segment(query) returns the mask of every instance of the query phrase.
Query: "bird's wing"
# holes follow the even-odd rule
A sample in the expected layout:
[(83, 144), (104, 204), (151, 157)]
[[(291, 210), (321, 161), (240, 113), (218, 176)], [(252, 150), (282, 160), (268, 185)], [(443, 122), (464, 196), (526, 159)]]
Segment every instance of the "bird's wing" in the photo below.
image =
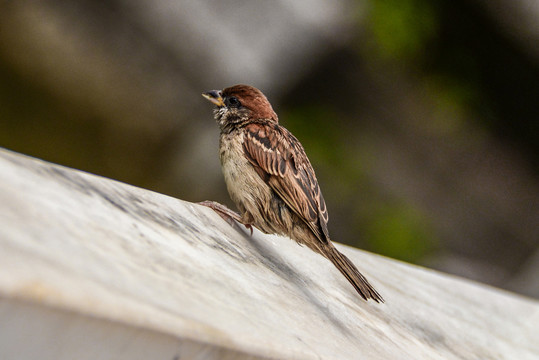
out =
[(299, 141), (287, 130), (277, 124), (251, 123), (245, 127), (243, 147), (247, 158), (260, 176), (276, 193), (309, 227), (321, 241), (326, 242), (330, 239), (327, 227), (328, 215), (325, 202), (321, 192), (313, 169)]

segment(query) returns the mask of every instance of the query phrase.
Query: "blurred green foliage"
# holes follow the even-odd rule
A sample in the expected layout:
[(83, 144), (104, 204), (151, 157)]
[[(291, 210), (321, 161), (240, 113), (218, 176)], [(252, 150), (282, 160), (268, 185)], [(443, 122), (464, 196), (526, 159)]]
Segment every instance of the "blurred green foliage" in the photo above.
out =
[(456, 116), (444, 116), (445, 120), (456, 119), (457, 123), (444, 125), (440, 124), (442, 128), (449, 130), (458, 124), (458, 119), (467, 116), (505, 141), (517, 145), (538, 172), (539, 165), (539, 107), (536, 102), (539, 95), (539, 65), (525, 49), (512, 39), (507, 29), (499, 25), (479, 3), (467, 0), (369, 0), (366, 7), (369, 14), (358, 17), (358, 33), (366, 32), (357, 45), (360, 53), (373, 67), (373, 71), (392, 71), (418, 77), (429, 91), (431, 96), (440, 107), (439, 112)]
[(428, 42), (434, 38), (438, 30), (439, 25), (437, 1), (415, 0), (374, 0), (369, 2), (370, 11), (366, 22), (372, 35), (371, 40), (371, 46), (376, 49), (376, 54), (384, 60), (397, 61), (410, 61), (418, 59), (426, 49)]
[(366, 240), (370, 250), (394, 258), (409, 262), (416, 263), (420, 261), (434, 249), (436, 245), (434, 233), (430, 228), (427, 217), (410, 204), (405, 203), (401, 201), (396, 200), (389, 202), (374, 205), (369, 216), (363, 223)]

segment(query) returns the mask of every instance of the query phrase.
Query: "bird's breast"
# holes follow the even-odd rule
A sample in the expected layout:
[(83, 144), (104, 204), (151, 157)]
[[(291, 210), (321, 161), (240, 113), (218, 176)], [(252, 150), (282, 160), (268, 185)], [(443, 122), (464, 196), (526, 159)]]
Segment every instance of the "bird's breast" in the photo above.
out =
[(253, 192), (260, 192), (260, 187), (269, 189), (256, 172), (251, 164), (246, 157), (243, 148), (243, 138), (242, 134), (235, 134), (225, 134), (221, 136), (220, 157), (224, 178), (229, 192), (232, 199), (236, 204), (254, 201), (256, 197), (261, 196)]
[(222, 134), (220, 140), (220, 158), (225, 181), (230, 196), (242, 214), (247, 212), (257, 220), (261, 221), (267, 216), (264, 214), (266, 210), (263, 204), (267, 204), (271, 203), (273, 193), (269, 186), (263, 181), (255, 170), (253, 166), (246, 157), (243, 147), (243, 134), (233, 133), (227, 134)]

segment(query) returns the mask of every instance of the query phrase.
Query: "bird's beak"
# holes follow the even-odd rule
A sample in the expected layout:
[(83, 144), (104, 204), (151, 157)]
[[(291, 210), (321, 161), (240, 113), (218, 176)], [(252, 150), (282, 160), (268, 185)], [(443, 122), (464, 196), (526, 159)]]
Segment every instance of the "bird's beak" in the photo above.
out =
[(216, 105), (216, 106), (221, 107), (225, 106), (223, 96), (222, 98), (221, 91), (217, 90), (213, 90), (206, 92), (202, 93), (203, 98), (204, 97)]

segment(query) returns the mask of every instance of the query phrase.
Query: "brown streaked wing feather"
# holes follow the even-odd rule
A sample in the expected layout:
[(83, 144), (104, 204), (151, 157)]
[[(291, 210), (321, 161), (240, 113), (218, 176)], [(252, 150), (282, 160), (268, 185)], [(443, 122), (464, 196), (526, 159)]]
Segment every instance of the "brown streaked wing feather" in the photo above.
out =
[(328, 218), (327, 209), (312, 167), (299, 141), (286, 129), (276, 124), (252, 123), (246, 126), (244, 134), (244, 149), (246, 156), (261, 177), (281, 198), (310, 228), (317, 237), (324, 242), (328, 242), (329, 236), (327, 226)]

